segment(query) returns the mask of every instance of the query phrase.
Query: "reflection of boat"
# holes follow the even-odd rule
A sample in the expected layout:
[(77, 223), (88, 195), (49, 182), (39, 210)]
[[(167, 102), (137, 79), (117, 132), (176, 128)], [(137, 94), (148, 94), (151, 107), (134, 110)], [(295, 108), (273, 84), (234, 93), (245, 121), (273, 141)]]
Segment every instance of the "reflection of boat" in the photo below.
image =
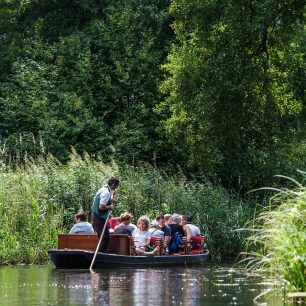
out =
[[(178, 255), (146, 256), (139, 256), (131, 255), (130, 240), (128, 235), (111, 235), (110, 247), (107, 253), (97, 253), (97, 254), (93, 268), (97, 268), (122, 267), (120, 268), (131, 267), (143, 267), (166, 266), (180, 266), (201, 265), (206, 261), (209, 252), (207, 251), (198, 254)], [(58, 249), (50, 250), (48, 252), (54, 265), (58, 268), (89, 268), (93, 258), (96, 245), (97, 245), (97, 235), (71, 235), (63, 234), (58, 236)]]

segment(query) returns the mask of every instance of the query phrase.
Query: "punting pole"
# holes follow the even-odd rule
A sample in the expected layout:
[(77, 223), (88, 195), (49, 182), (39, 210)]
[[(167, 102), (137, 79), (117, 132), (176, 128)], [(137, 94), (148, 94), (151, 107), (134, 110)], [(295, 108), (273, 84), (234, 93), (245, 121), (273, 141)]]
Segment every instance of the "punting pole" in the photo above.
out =
[(96, 258), (98, 251), (100, 247), (100, 245), (102, 241), (103, 236), (108, 222), (109, 216), (110, 214), (108, 213), (107, 217), (105, 221), (105, 222), (100, 238), (98, 243), (97, 246), (95, 253), (93, 258), (89, 269), (92, 270), (92, 267)]

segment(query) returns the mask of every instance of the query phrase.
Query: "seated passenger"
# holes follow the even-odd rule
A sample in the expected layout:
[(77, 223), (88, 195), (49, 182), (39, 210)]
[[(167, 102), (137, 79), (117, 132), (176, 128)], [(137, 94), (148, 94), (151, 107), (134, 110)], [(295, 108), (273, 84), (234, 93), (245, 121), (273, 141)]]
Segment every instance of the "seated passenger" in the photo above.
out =
[(119, 225), (120, 221), (120, 217), (115, 217), (111, 216), (109, 219), (108, 223), (109, 225), (109, 230), (110, 232), (114, 232), (115, 227), (118, 225)]
[(179, 224), (183, 226), (183, 229), (185, 227), (186, 223), (186, 219), (184, 215), (180, 215), (181, 220), (180, 220)]
[(171, 232), (171, 240), (176, 232), (179, 232), (183, 235), (181, 236), (185, 236), (184, 230), (182, 225), (180, 225), (181, 220), (181, 216), (177, 214), (173, 214), (172, 217), (172, 223), (170, 224), (169, 225)]
[[(181, 217), (177, 214), (173, 214), (172, 217), (172, 222), (169, 226), (171, 230), (171, 239), (169, 245), (169, 253), (171, 254), (179, 252), (180, 248), (178, 246), (182, 244), (182, 237), (186, 236), (182, 225), (179, 224), (181, 220)], [(178, 242), (179, 239), (181, 242)]]
[(146, 216), (141, 216), (138, 220), (137, 225), (138, 225), (137, 229), (134, 230), (132, 234), (134, 239), (135, 244), (136, 252), (139, 255), (147, 255), (147, 256), (156, 254), (159, 250), (158, 246), (151, 252), (146, 252), (147, 248), (150, 244), (151, 237), (151, 233), (149, 231), (150, 219)]
[(114, 234), (127, 234), (132, 235), (133, 230), (134, 232), (134, 227), (130, 225), (132, 217), (132, 215), (127, 212), (121, 214), (120, 219), (120, 224), (116, 226), (114, 230)]
[(169, 214), (165, 214), (164, 217), (165, 224), (168, 225), (172, 223), (172, 215), (168, 213)]
[(186, 220), (185, 216), (181, 215), (181, 218), (180, 225), (183, 226), (183, 227), (185, 234), (187, 243), (188, 241), (189, 247), (191, 243), (191, 231), (189, 227), (187, 226), (186, 225)]
[(149, 230), (151, 234), (151, 237), (155, 237), (164, 239), (164, 233), (161, 229), (158, 222), (157, 221), (153, 221), (151, 224), (151, 226)]
[(165, 224), (165, 220), (164, 216), (158, 216), (157, 215), (156, 220), (159, 224), (160, 229), (164, 232), (164, 241), (166, 249), (166, 253), (168, 252), (167, 249), (169, 245), (171, 237), (171, 231), (169, 226)]
[(187, 216), (186, 221), (187, 221), (186, 226), (188, 226), (191, 230), (192, 236), (199, 236), (201, 235), (199, 227), (193, 224), (193, 217), (194, 216), (191, 215)]
[(83, 213), (78, 213), (80, 214), (76, 214), (75, 219), (76, 223), (69, 232), (69, 234), (94, 234), (94, 231), (92, 225), (88, 222), (86, 220), (86, 215)]

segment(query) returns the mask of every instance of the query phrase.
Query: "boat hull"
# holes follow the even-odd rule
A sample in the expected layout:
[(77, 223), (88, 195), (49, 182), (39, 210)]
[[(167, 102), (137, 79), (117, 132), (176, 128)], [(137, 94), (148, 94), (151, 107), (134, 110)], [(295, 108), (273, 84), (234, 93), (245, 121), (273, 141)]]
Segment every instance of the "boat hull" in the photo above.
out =
[[(208, 256), (208, 251), (207, 253), (192, 255), (175, 255), (153, 256), (138, 256), (122, 255), (103, 253), (97, 253), (97, 254), (93, 268), (99, 269), (100, 268), (109, 268), (114, 267), (118, 268), (139, 267), (150, 267), (173, 266), (180, 266), (203, 265)], [(86, 269), (90, 267), (94, 255), (93, 251), (70, 249), (57, 249), (48, 251), (51, 260), (57, 268), (70, 269)]]

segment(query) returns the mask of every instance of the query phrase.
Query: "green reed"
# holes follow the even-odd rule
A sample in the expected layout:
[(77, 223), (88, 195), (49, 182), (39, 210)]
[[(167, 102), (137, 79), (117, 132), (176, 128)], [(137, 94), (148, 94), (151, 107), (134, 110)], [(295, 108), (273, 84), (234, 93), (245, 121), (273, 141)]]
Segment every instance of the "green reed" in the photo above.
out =
[(135, 166), (119, 165), (114, 162), (105, 165), (98, 156), (93, 158), (86, 154), (81, 156), (72, 150), (69, 162), (64, 165), (51, 156), (26, 161), (22, 166), (11, 168), (1, 164), (0, 183), (0, 213), (2, 224), (0, 231), (0, 265), (20, 263), (46, 262), (48, 249), (56, 247), (57, 232), (68, 232), (74, 222), (74, 214), (80, 211), (84, 211), (90, 219), (90, 212), (91, 202), (96, 192), (107, 180), (111, 176), (116, 176), (120, 178), (121, 182), (119, 189), (119, 203), (113, 214), (118, 215), (124, 211), (129, 210), (134, 216), (134, 224), (140, 215), (147, 214), (151, 219), (160, 214), (169, 213), (190, 214), (194, 215), (194, 223), (200, 226), (202, 233), (206, 235), (211, 254), (219, 258), (236, 255), (241, 251), (245, 234), (236, 231), (237, 228), (241, 228), (253, 213), (253, 209), (248, 205), (238, 200), (236, 196), (217, 186), (212, 186), (209, 182), (199, 183), (187, 179), (182, 173), (172, 176), (150, 165)]
[[(280, 190), (275, 196), (271, 197), (270, 204), (255, 220), (251, 230), (252, 234), (248, 239), (247, 247), (249, 251), (247, 255), (248, 266), (252, 268), (268, 269), (286, 281), (288, 291), (306, 292), (306, 188), (299, 183), (294, 181), (296, 184), (296, 188), (289, 190)], [(305, 173), (300, 172), (305, 176)]]

